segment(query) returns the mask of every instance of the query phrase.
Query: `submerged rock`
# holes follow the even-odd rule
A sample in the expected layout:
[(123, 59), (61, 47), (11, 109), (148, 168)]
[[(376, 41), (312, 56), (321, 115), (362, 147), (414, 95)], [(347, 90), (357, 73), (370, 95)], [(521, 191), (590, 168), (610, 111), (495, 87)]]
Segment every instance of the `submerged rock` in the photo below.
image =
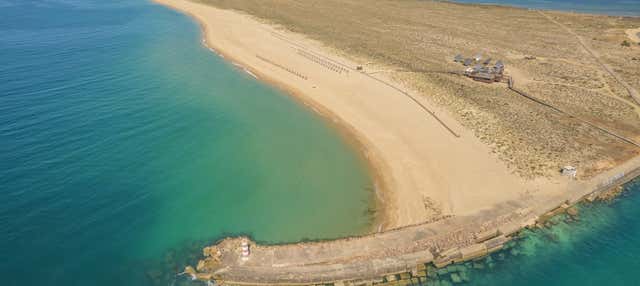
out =
[(146, 272), (147, 277), (151, 282), (152, 280), (153, 285), (159, 285), (159, 284), (161, 281), (162, 273), (160, 270), (154, 269), (155, 270), (150, 270)]
[(455, 265), (453, 268), (453, 270), (458, 272), (462, 272), (466, 271), (466, 267), (465, 266), (460, 264), (461, 265)]
[(598, 195), (597, 199), (603, 201), (611, 201), (622, 193), (625, 187), (619, 186), (613, 188)]
[(461, 283), (462, 281), (461, 277), (456, 273), (452, 273), (450, 276), (451, 281), (455, 283)]
[(445, 275), (449, 273), (449, 271), (448, 267), (446, 267), (444, 268), (438, 269), (436, 273), (440, 276), (441, 276)]
[(461, 280), (464, 282), (469, 282), (470, 280), (470, 278), (468, 272), (464, 271), (466, 272), (463, 272), (459, 273), (460, 275)]

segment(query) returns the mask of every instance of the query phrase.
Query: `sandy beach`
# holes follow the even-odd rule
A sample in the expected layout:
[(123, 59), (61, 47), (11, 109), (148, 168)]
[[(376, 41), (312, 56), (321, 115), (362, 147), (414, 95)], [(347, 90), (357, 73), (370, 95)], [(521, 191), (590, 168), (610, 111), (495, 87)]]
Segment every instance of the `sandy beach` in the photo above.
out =
[(634, 29), (629, 29), (625, 31), (631, 41), (635, 43), (640, 43), (640, 28), (636, 28)]
[[(444, 43), (419, 50), (396, 49), (405, 42), (425, 43), (411, 31), (425, 26), (411, 21), (412, 29), (387, 23), (403, 21), (402, 17), (379, 23), (359, 23), (344, 40), (349, 42), (341, 49), (333, 27), (314, 34), (322, 42), (309, 38), (317, 25), (326, 24), (327, 18), (313, 14), (317, 10), (332, 14), (341, 2), (322, 3), (311, 7), (271, 2), (215, 2), (219, 5), (237, 5), (264, 18), (257, 18), (243, 12), (185, 0), (154, 0), (159, 3), (192, 16), (202, 27), (205, 45), (255, 78), (277, 86), (337, 126), (358, 146), (369, 165), (376, 182), (376, 223), (370, 227), (372, 234), (321, 242), (305, 242), (273, 246), (256, 244), (246, 237), (226, 238), (204, 249), (204, 257), (195, 268), (187, 267), (186, 273), (205, 281), (215, 280), (245, 285), (345, 283), (351, 285), (374, 282), (386, 275), (425, 276), (424, 265), (440, 267), (476, 258), (500, 249), (521, 229), (542, 224), (551, 216), (566, 211), (579, 201), (593, 199), (638, 176), (640, 169), (634, 122), (638, 120), (637, 107), (633, 104), (635, 90), (625, 79), (635, 77), (633, 69), (625, 69), (622, 77), (605, 62), (598, 51), (614, 45), (618, 48), (624, 29), (600, 42), (592, 42), (562, 23), (567, 19), (582, 23), (583, 16), (497, 7), (487, 9), (487, 15), (511, 15), (519, 19), (523, 17), (538, 29), (531, 36), (562, 42), (570, 48), (550, 50), (533, 42), (514, 41), (513, 51), (506, 51), (498, 45), (514, 39), (502, 39), (510, 33), (493, 34), (495, 50), (514, 64), (505, 70), (519, 83), (519, 88), (538, 97), (531, 100), (518, 96), (501, 84), (488, 85), (453, 75), (432, 74), (421, 67), (450, 69), (452, 64), (448, 58), (455, 48), (468, 48), (475, 34), (456, 31), (456, 24), (436, 26), (437, 19), (427, 20), (432, 26), (419, 35)], [(384, 13), (391, 18), (403, 13), (417, 22), (425, 17), (414, 13), (414, 6), (445, 20), (453, 13), (465, 15), (476, 6), (424, 1), (407, 2), (402, 5), (387, 1), (385, 9), (398, 9), (398, 13)], [(382, 9), (354, 1), (347, 10), (361, 21), (368, 21)], [(576, 178), (561, 175), (559, 169), (570, 162), (581, 167)], [(385, 43), (358, 36), (371, 26), (376, 26), (367, 34), (389, 36)], [(241, 259), (239, 250), (247, 244), (251, 245), (251, 259)], [(335, 27), (351, 29), (351, 18), (343, 16)], [(564, 32), (568, 37), (548, 33), (534, 34), (551, 29)], [(525, 54), (517, 49), (541, 53), (541, 58)], [(614, 51), (621, 59), (630, 52), (622, 49)], [(288, 27), (276, 25), (264, 19), (277, 19)], [(379, 33), (380, 29), (393, 29), (403, 37), (393, 33)], [(485, 21), (493, 18), (480, 16), (469, 21)], [(583, 57), (572, 57), (576, 49), (582, 51)], [(302, 26), (306, 35), (292, 32)], [(392, 61), (406, 56), (408, 61)], [(618, 133), (633, 138), (626, 141)], [(450, 37), (452, 30), (460, 37)], [(410, 61), (424, 61), (416, 66)]]
[(203, 28), (206, 45), (230, 60), (246, 68), (260, 79), (278, 85), (349, 131), (359, 144), (375, 172), (378, 198), (378, 219), (381, 224), (373, 227), (377, 230), (390, 229), (437, 219), (444, 216), (473, 214), (528, 195), (544, 196), (557, 194), (567, 182), (563, 178), (526, 180), (516, 175), (491, 152), (489, 148), (463, 127), (445, 111), (422, 99), (411, 98), (401, 91), (412, 92), (387, 78), (378, 75), (374, 77), (354, 70), (359, 64), (338, 56), (322, 45), (304, 37), (261, 22), (247, 15), (185, 0), (157, 0), (157, 2), (187, 13), (199, 21)]

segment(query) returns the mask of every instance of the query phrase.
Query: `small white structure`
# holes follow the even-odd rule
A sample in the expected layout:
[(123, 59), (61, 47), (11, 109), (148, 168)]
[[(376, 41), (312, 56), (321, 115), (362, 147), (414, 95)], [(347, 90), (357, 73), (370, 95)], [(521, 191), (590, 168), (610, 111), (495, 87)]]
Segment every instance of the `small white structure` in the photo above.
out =
[(575, 178), (577, 174), (577, 168), (572, 166), (566, 166), (561, 169), (562, 176), (563, 175), (571, 178)]
[(242, 241), (241, 246), (241, 258), (243, 261), (247, 261), (249, 258), (250, 253), (250, 249), (249, 245), (247, 241)]

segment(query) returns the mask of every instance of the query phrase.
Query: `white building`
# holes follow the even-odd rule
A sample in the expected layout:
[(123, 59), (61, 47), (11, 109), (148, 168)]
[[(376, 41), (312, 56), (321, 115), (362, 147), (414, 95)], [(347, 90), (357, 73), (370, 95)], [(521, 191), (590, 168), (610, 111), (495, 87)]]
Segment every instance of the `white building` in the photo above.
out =
[(561, 171), (562, 175), (572, 178), (575, 178), (577, 174), (577, 168), (572, 166), (564, 166)]

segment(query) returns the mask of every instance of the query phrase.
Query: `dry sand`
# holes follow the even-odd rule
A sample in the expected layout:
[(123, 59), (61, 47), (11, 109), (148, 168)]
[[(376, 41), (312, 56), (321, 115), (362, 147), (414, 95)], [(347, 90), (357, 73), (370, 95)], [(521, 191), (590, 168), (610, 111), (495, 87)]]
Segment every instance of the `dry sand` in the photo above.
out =
[(640, 45), (621, 46), (628, 37), (624, 30), (640, 27), (640, 18), (577, 14), (506, 7), (419, 0), (377, 0), (375, 6), (368, 0), (334, 0), (312, 1), (286, 0), (196, 0), (211, 6), (245, 13), (263, 21), (306, 36), (325, 45), (337, 54), (364, 64), (365, 72), (388, 76), (417, 92), (419, 96), (448, 111), (457, 121), (470, 130), (520, 176), (531, 178), (556, 176), (561, 166), (570, 165), (579, 167), (579, 180), (586, 180), (623, 162), (640, 153), (634, 145), (622, 143), (598, 130), (513, 93), (504, 85), (479, 83), (459, 75), (445, 74), (436, 71), (462, 71), (464, 67), (451, 61), (456, 54), (469, 56), (482, 52), (485, 58), (505, 61), (507, 75), (515, 76), (517, 88), (558, 108), (630, 138), (640, 139), (640, 108), (631, 89), (640, 90), (640, 71), (637, 67)]
[(629, 38), (629, 39), (635, 43), (640, 43), (640, 28), (635, 28), (637, 29), (629, 29), (625, 31)]
[[(359, 142), (372, 167), (376, 170), (382, 230), (433, 220), (445, 215), (471, 215), (525, 196), (547, 197), (560, 194), (569, 181), (560, 177), (526, 180), (516, 175), (483, 143), (448, 114), (420, 96), (419, 102), (434, 113), (449, 128), (460, 136), (455, 136), (411, 98), (382, 82), (355, 70), (338, 72), (335, 66), (310, 59), (310, 53), (327, 57), (355, 68), (356, 63), (336, 55), (319, 43), (261, 22), (247, 15), (185, 0), (154, 0), (190, 15), (202, 24), (207, 45), (231, 60), (245, 67), (259, 78), (282, 87), (323, 114), (346, 128)], [(374, 75), (380, 80), (393, 82), (380, 75)]]

